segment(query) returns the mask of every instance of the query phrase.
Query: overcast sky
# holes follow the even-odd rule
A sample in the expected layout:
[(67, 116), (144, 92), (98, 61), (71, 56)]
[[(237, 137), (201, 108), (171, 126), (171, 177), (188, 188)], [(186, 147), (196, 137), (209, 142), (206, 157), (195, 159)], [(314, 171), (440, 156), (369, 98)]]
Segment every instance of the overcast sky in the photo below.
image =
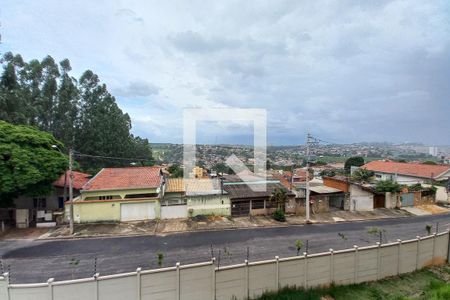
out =
[[(387, 141), (394, 142), (415, 141), (430, 144), (450, 144), (450, 1), (191, 1), (33, 1), (1, 0), (0, 13), (2, 42), (0, 52), (11, 51), (22, 54), (25, 59), (41, 58), (48, 54), (58, 60), (69, 58), (76, 76), (91, 68), (108, 86), (122, 109), (131, 115), (134, 132), (155, 142), (182, 142), (182, 112), (184, 107), (230, 107), (267, 109), (268, 123), (268, 143), (273, 144), (304, 144), (306, 131), (331, 142)], [(216, 126), (207, 123), (202, 129), (202, 142), (248, 143), (250, 128)]]

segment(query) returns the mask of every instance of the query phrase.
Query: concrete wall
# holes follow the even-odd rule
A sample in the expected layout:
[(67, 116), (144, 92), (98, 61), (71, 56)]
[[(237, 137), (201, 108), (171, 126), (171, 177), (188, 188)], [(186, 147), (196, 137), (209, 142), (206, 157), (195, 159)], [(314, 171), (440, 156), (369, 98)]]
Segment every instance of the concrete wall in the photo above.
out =
[[(160, 202), (154, 199), (142, 200), (128, 199), (130, 200), (108, 200), (86, 201), (75, 201), (74, 208), (74, 222), (77, 223), (102, 222), (119, 222), (121, 219), (121, 203), (136, 203), (155, 202), (155, 216), (160, 219)], [(69, 215), (70, 205), (72, 205), (66, 202), (65, 212), (66, 220)]]
[(374, 198), (372, 193), (364, 190), (358, 186), (356, 185), (350, 185), (350, 210), (353, 211), (372, 211), (374, 206)]
[(187, 196), (187, 202), (189, 214), (190, 216), (205, 215), (230, 216), (231, 212), (230, 199), (228, 195), (216, 194), (218, 195), (200, 195), (192, 196), (194, 195)]
[(448, 259), (449, 231), (440, 234), (382, 245), (371, 246), (337, 251), (330, 250), (329, 252), (294, 257), (253, 262), (218, 268), (211, 262), (180, 266), (154, 270), (144, 270), (138, 269), (134, 272), (67, 281), (32, 284), (8, 284), (8, 274), (0, 278), (0, 300), (24, 300), (28, 299), (51, 300), (83, 299), (88, 300), (116, 300), (129, 299), (148, 300), (152, 299), (167, 300), (242, 299), (257, 297), (267, 291), (275, 291), (283, 287), (290, 286), (309, 288), (329, 285), (333, 283), (340, 285), (371, 281), (414, 271), (421, 268), (432, 265), (444, 264)]
[(161, 206), (161, 219), (165, 219), (182, 218), (187, 218), (188, 214), (187, 205), (172, 205), (168, 206)]
[(399, 195), (396, 193), (387, 192), (385, 195), (385, 207), (388, 208), (395, 208), (400, 207), (400, 202)]

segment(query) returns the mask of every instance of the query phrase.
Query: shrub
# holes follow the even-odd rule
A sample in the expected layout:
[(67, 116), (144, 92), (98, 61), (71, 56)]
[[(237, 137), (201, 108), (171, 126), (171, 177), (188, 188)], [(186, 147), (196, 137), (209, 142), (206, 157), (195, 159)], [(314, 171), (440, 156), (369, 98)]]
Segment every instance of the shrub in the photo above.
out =
[(275, 220), (281, 222), (285, 222), (286, 220), (285, 213), (281, 210), (279, 209), (275, 211), (272, 216)]

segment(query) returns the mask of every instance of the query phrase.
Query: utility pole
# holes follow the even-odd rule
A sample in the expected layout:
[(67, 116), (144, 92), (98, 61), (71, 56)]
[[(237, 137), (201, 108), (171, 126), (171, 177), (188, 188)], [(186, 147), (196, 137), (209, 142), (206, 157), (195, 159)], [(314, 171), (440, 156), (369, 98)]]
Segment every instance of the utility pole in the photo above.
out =
[(69, 150), (69, 192), (70, 210), (70, 214), (69, 212), (70, 218), (69, 222), (70, 230), (70, 235), (73, 235), (74, 231), (74, 218), (73, 199), (73, 151), (71, 147)]
[(310, 196), (309, 177), (309, 172), (310, 150), (310, 146), (312, 138), (311, 134), (309, 132), (307, 135), (307, 140), (306, 147), (307, 145), (306, 152), (306, 169), (307, 167), (306, 174), (306, 204), (305, 202), (306, 210), (306, 223), (309, 224), (311, 223), (310, 216)]

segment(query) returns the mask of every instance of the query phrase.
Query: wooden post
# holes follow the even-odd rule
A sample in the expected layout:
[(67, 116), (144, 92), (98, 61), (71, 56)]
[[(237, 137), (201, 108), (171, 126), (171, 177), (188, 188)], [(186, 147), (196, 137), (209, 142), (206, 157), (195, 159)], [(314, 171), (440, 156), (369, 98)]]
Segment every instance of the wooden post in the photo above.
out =
[(49, 299), (52, 300), (53, 300), (53, 285), (52, 285), (54, 281), (54, 278), (49, 278), (47, 282), (49, 290)]
[(397, 257), (397, 275), (401, 274), (401, 249), (402, 241), (401, 239), (397, 239), (398, 246)]
[(279, 256), (275, 256), (276, 264), (276, 291), (278, 291), (280, 287), (279, 272), (280, 274), (279, 267)]
[(136, 296), (137, 294), (137, 300), (141, 300), (141, 275), (142, 267), (141, 269), (140, 267), (136, 269), (136, 281), (137, 287), (136, 285), (137, 291)]
[(358, 272), (359, 258), (358, 247), (359, 246), (355, 245), (353, 246), (355, 251), (354, 258), (354, 282), (356, 285), (358, 278)]

